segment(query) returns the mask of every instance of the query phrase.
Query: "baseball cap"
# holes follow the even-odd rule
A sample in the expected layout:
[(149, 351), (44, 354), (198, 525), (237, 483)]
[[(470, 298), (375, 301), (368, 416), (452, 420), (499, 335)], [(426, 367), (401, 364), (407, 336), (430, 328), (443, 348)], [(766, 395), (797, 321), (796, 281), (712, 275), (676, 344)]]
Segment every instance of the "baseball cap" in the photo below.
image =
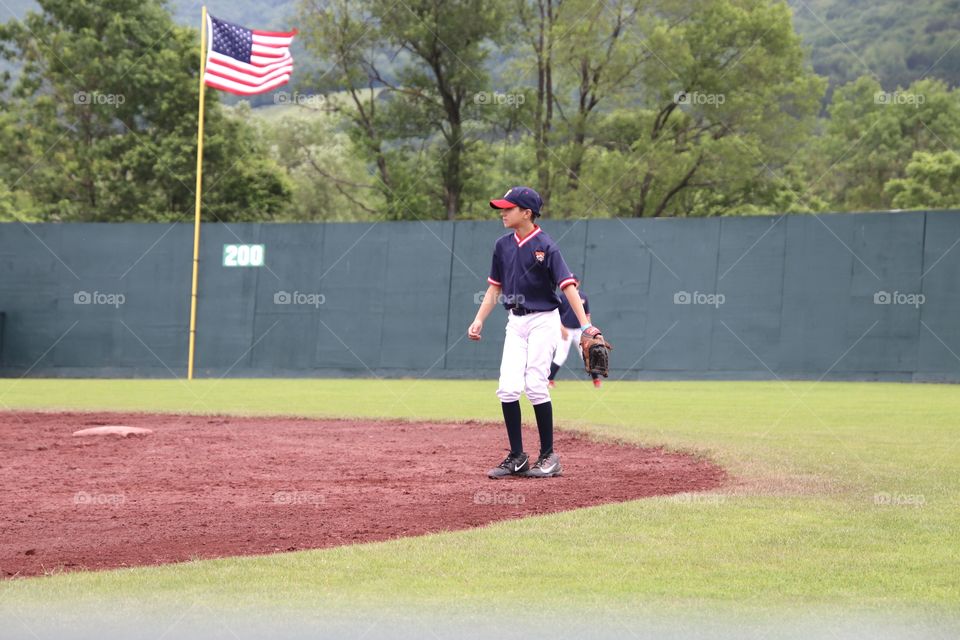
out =
[(523, 209), (529, 209), (533, 212), (535, 216), (539, 216), (542, 205), (542, 201), (541, 197), (534, 189), (524, 186), (519, 186), (509, 189), (501, 199), (491, 199), (490, 204), (491, 208), (504, 209), (511, 208), (517, 206)]

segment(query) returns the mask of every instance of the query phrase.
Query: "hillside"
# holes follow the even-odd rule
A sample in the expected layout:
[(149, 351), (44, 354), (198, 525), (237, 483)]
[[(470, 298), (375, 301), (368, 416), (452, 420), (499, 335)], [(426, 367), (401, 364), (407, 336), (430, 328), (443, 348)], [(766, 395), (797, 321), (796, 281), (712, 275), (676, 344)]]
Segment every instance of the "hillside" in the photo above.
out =
[[(795, 28), (802, 36), (809, 51), (814, 69), (819, 74), (829, 77), (832, 85), (842, 84), (864, 74), (874, 74), (889, 91), (926, 75), (946, 79), (952, 87), (960, 85), (960, 0), (924, 0), (906, 3), (895, 0), (787, 0), (794, 12)], [(299, 0), (208, 0), (208, 11), (238, 23), (268, 29), (282, 29), (294, 26)], [(177, 21), (192, 26), (199, 22), (199, 3), (194, 0), (170, 0), (169, 5)], [(8, 18), (21, 16), (29, 9), (37, 6), (35, 0), (6, 0), (7, 11), (0, 12)]]
[(905, 3), (895, 0), (787, 0), (794, 11), (794, 28), (802, 35), (809, 50), (815, 71), (830, 78), (832, 85), (842, 84), (864, 74), (874, 74), (887, 90), (909, 85), (913, 81), (925, 76), (941, 77), (954, 87), (960, 83), (960, 0), (929, 0)]
[[(814, 69), (818, 74), (829, 77), (832, 85), (842, 84), (865, 74), (875, 75), (887, 90), (906, 85), (925, 75), (942, 78), (954, 86), (960, 85), (960, 0), (921, 0), (914, 2), (895, 0), (787, 0), (794, 12), (794, 25), (809, 50)], [(299, 0), (214, 0), (208, 3), (209, 10), (244, 24), (265, 24), (265, 28), (281, 28), (293, 24)], [(171, 5), (179, 22), (190, 24), (197, 22), (197, 3), (192, 0), (172, 0)]]
[[(205, 4), (209, 12), (226, 20), (247, 26), (268, 30), (284, 30), (294, 26), (294, 17), (297, 12), (298, 0), (207, 0)], [(203, 3), (192, 0), (172, 0), (168, 2), (178, 23), (190, 25), (198, 25), (200, 20), (200, 8)]]

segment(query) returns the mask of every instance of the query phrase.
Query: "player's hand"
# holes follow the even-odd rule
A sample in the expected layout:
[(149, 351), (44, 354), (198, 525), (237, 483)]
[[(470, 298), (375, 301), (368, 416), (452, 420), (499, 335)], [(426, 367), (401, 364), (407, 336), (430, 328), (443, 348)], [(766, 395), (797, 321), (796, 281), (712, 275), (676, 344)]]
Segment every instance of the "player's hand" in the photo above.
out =
[(561, 326), (561, 336), (563, 340), (564, 340), (568, 339), (569, 335), (568, 331), (565, 327)]
[(467, 332), (468, 338), (475, 341), (479, 341), (481, 338), (481, 334), (483, 326), (483, 322), (475, 320), (469, 327)]

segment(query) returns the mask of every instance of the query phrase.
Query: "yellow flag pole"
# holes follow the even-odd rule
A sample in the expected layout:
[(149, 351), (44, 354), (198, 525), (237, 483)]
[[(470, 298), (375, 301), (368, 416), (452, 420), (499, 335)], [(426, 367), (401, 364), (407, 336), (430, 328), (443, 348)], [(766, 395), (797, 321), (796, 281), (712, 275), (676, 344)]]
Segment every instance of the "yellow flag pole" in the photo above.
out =
[(196, 175), (194, 240), (191, 303), (188, 360), (188, 380), (193, 380), (194, 366), (198, 280), (200, 233), (203, 143), (204, 111), (205, 84), (204, 79), (207, 50), (207, 9), (204, 5), (202, 9), (201, 35), (200, 77), (199, 82), (199, 104)]

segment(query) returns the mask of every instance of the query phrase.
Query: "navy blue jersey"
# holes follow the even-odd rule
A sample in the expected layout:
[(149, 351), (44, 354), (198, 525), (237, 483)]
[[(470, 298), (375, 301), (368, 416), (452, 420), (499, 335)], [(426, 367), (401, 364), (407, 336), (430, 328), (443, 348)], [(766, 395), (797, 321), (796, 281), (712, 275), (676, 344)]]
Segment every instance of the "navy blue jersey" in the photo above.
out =
[(521, 240), (515, 232), (502, 237), (496, 242), (488, 283), (501, 287), (505, 307), (509, 309), (517, 307), (533, 311), (551, 311), (558, 308), (560, 300), (556, 290), (575, 283), (576, 279), (565, 262), (556, 244), (539, 226), (535, 226), (532, 232)]
[[(559, 310), (562, 325), (567, 328), (579, 329), (581, 326), (573, 310), (565, 296), (561, 296)], [(578, 291), (581, 300), (586, 314), (590, 314), (588, 298), (582, 291)]]

